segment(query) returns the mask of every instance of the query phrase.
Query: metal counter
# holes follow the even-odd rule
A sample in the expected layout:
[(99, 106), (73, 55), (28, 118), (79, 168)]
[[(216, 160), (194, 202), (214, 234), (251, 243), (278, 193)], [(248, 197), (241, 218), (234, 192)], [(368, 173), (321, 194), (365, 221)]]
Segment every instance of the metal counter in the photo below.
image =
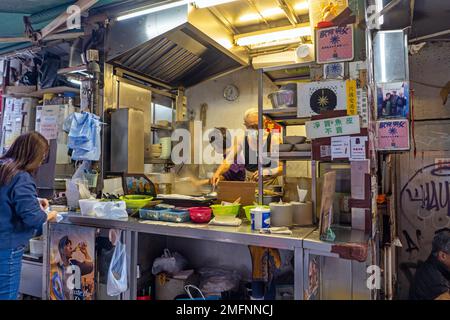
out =
[(167, 236), (180, 237), (203, 240), (215, 241), (245, 245), (251, 245), (281, 249), (293, 250), (296, 248), (301, 248), (303, 239), (314, 231), (316, 227), (297, 227), (292, 229), (293, 235), (266, 234), (262, 234), (257, 231), (252, 231), (249, 223), (243, 223), (240, 227), (222, 226), (218, 226), (205, 224), (183, 223), (175, 223), (155, 221), (141, 220), (134, 218), (128, 218), (128, 220), (112, 220), (93, 217), (88, 217), (77, 214), (68, 214), (61, 223), (70, 223), (78, 225), (90, 226), (102, 228), (114, 228), (141, 233), (147, 233)]

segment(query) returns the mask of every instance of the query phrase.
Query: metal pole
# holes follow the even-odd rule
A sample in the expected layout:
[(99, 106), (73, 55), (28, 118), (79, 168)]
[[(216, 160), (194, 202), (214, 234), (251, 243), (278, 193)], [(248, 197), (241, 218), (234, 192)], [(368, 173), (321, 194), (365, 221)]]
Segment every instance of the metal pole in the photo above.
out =
[(263, 156), (262, 158), (263, 152), (263, 94), (263, 71), (261, 68), (258, 72), (258, 130), (260, 134), (258, 136), (258, 158), (257, 156), (258, 162), (258, 203), (262, 205), (263, 203)]

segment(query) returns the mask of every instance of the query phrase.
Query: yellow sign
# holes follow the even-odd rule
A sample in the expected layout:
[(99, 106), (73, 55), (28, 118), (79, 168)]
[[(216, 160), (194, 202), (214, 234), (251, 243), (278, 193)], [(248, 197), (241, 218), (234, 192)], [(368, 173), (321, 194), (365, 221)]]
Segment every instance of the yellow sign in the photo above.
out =
[(347, 103), (347, 115), (356, 115), (358, 114), (357, 95), (357, 90), (356, 81), (354, 80), (347, 80), (346, 83)]

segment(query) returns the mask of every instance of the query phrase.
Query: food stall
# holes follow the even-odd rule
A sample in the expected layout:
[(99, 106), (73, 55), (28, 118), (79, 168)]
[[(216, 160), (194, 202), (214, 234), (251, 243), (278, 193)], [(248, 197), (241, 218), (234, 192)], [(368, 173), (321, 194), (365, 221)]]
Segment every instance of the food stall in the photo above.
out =
[[(194, 285), (210, 297), (246, 299), (377, 299), (377, 287), (367, 288), (367, 267), (377, 263), (378, 253), (376, 249), (377, 219), (373, 201), (377, 194), (373, 157), (374, 151), (367, 83), (370, 61), (366, 61), (366, 30), (356, 22), (365, 20), (365, 1), (337, 1), (265, 1), (260, 7), (251, 1), (229, 1), (205, 8), (195, 1), (158, 10), (156, 5), (111, 12), (111, 19), (105, 27), (104, 46), (92, 51), (90, 57), (98, 68), (89, 67), (82, 71), (93, 76), (81, 79), (95, 97), (89, 101), (94, 140), (101, 136), (101, 156), (83, 163), (68, 181), (66, 194), (68, 210), (61, 210), (60, 221), (49, 223), (44, 230), (42, 299), (181, 299), (186, 285)], [(214, 171), (196, 161), (203, 150), (205, 130), (231, 123), (239, 130), (236, 118), (257, 105), (259, 134), (256, 181), (220, 181), (216, 187), (199, 181), (209, 181)], [(280, 138), (269, 158), (283, 168), (279, 182), (271, 187), (263, 184), (264, 132)], [(219, 89), (229, 108), (229, 117), (211, 87), (238, 73), (251, 77), (247, 87), (227, 86)], [(248, 105), (239, 103), (241, 89), (250, 97)], [(70, 138), (77, 125), (71, 120), (68, 130)], [(184, 142), (181, 132), (188, 133), (188, 140)], [(97, 173), (94, 183), (86, 178)]]

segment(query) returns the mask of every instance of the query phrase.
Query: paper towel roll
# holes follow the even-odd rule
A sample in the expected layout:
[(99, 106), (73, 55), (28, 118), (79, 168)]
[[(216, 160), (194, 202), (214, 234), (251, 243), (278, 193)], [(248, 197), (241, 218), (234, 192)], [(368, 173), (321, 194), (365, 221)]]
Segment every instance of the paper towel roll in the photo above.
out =
[(293, 218), (294, 224), (303, 226), (307, 225), (311, 225), (313, 224), (312, 217), (312, 202), (307, 202), (303, 203), (299, 202), (291, 202), (293, 209)]
[(270, 207), (271, 213), (270, 223), (271, 227), (288, 227), (292, 225), (293, 221), (293, 206), (289, 203), (278, 203), (274, 202), (276, 203), (270, 203)]

